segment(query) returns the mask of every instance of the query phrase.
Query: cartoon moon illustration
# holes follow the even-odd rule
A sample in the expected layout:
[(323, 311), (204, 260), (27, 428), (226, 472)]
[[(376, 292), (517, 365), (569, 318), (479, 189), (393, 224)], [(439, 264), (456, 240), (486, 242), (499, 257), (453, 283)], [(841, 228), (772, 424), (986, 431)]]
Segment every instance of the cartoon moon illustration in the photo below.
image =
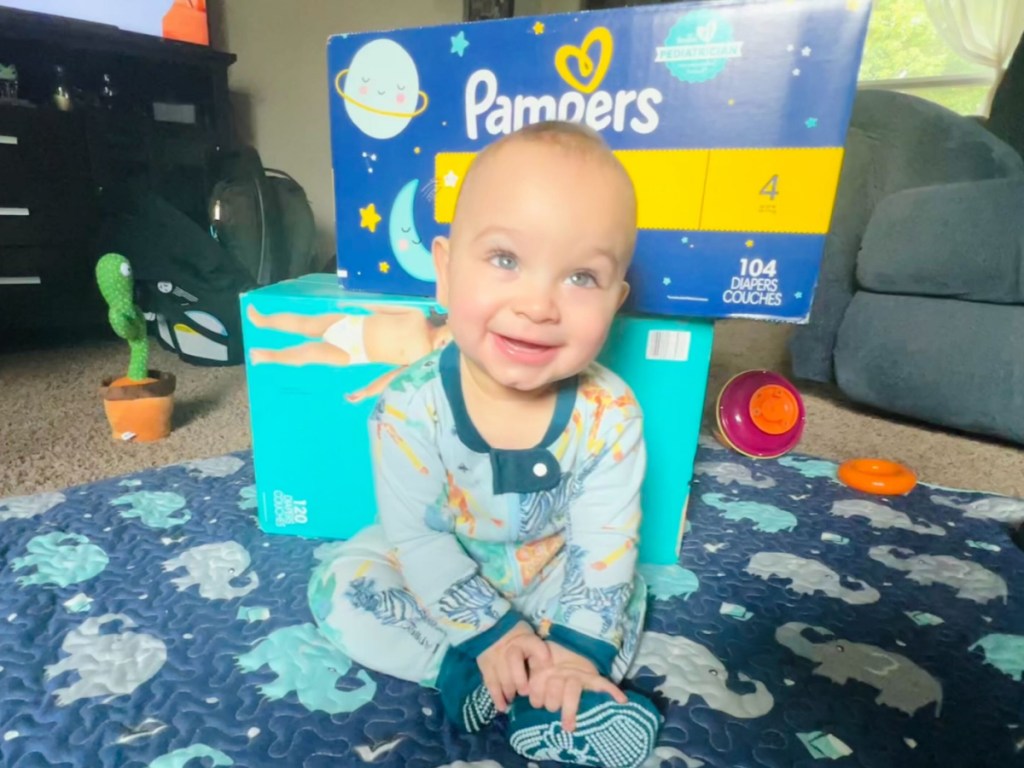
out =
[(415, 279), (431, 282), (437, 281), (431, 252), (424, 244), (417, 231), (414, 216), (415, 195), (419, 184), (419, 179), (413, 179), (404, 185), (395, 198), (389, 217), (389, 238), (394, 257), (403, 270)]
[(335, 89), (344, 101), (347, 114), (355, 126), (368, 136), (378, 139), (390, 139), (401, 133), (413, 118), (419, 115), (427, 108), (428, 96), (419, 90), (419, 75), (412, 57), (400, 44), (388, 39), (377, 39), (362, 46), (355, 54), (348, 69), (342, 70), (335, 78)]

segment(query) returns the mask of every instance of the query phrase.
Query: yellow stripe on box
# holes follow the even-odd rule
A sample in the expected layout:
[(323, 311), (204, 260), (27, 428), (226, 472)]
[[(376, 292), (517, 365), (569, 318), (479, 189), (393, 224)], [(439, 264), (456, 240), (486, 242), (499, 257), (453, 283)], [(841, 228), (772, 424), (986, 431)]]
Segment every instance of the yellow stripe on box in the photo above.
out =
[[(459, 191), (466, 173), (476, 153), (463, 152), (465, 153), (440, 153), (435, 156), (435, 218), (438, 223), (445, 224), (451, 224)], [(455, 184), (450, 183), (454, 178)]]
[[(842, 148), (814, 148), (651, 150), (621, 150), (614, 152), (632, 177), (638, 196), (638, 228), (646, 230), (701, 230), (827, 234), (843, 155)], [(440, 153), (435, 156), (435, 220), (442, 225), (451, 223), (459, 190), (475, 153)]]
[(637, 195), (638, 213), (638, 228), (648, 230), (699, 230), (702, 197), (710, 150), (620, 150), (615, 153), (633, 180)]

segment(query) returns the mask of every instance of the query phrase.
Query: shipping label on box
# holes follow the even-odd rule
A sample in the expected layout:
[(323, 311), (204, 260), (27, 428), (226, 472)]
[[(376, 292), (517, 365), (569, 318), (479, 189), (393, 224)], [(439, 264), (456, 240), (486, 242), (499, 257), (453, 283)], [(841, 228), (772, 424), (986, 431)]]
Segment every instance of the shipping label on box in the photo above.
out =
[(805, 320), (810, 308), (825, 237), (829, 227), (869, 13), (868, 0), (775, 0), (758, 2), (694, 2), (332, 36), (327, 48), (332, 157), (335, 191), (339, 280), (351, 290), (430, 296), (434, 291), (431, 240), (448, 231), (461, 182), (475, 154), (488, 144), (526, 124), (552, 118), (582, 122), (598, 130), (629, 171), (639, 195), (639, 233), (627, 309), (665, 315)]

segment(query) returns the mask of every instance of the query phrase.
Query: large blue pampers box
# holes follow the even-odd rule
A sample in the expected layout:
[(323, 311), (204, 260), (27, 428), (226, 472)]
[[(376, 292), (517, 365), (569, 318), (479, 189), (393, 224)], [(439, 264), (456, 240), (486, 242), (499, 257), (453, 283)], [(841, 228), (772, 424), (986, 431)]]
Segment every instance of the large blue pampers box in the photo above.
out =
[(430, 240), (447, 232), (461, 182), (474, 155), (491, 142), (525, 124), (555, 118), (583, 122), (599, 131), (627, 168), (638, 190), (640, 230), (627, 310), (662, 315), (710, 317), (748, 317), (800, 322), (809, 314), (825, 237), (829, 227), (869, 13), (868, 0), (759, 0), (755, 2), (691, 2), (330, 37), (327, 55), (339, 280), (350, 290), (428, 296), (434, 293)]
[[(332, 275), (311, 275), (248, 292), (242, 296), (243, 331), (252, 426), (259, 523), (263, 531), (331, 539), (347, 538), (374, 520), (376, 513), (367, 422), (375, 397), (400, 368), (450, 340), (444, 318), (432, 299), (348, 292), (340, 288)], [(711, 321), (619, 315), (599, 359), (630, 383), (645, 413), (648, 468), (643, 489), (644, 516), (639, 554), (643, 563), (676, 563), (683, 526), (710, 361), (713, 325)]]

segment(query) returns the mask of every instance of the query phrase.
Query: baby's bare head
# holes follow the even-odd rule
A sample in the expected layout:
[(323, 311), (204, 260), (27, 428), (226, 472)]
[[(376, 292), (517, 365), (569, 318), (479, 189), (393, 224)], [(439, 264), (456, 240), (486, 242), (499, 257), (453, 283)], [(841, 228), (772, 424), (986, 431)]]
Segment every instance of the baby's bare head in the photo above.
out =
[[(547, 170), (556, 167), (570, 178), (580, 178), (580, 184), (593, 184), (596, 178), (602, 187), (601, 202), (614, 210), (614, 218), (622, 223), (628, 245), (625, 251), (623, 269), (627, 268), (635, 246), (637, 201), (634, 187), (629, 174), (598, 132), (582, 124), (565, 121), (546, 121), (528, 125), (515, 132), (497, 140), (482, 150), (472, 162), (461, 185), (452, 223), (452, 238), (456, 240), (463, 219), (478, 218), (481, 213), (479, 202), (494, 200), (495, 192), (508, 182), (509, 176), (536, 173), (539, 164)], [(600, 173), (575, 174), (574, 167), (580, 164)], [(605, 211), (593, 210), (594, 216), (603, 216)], [(581, 198), (589, 190), (579, 188)]]

